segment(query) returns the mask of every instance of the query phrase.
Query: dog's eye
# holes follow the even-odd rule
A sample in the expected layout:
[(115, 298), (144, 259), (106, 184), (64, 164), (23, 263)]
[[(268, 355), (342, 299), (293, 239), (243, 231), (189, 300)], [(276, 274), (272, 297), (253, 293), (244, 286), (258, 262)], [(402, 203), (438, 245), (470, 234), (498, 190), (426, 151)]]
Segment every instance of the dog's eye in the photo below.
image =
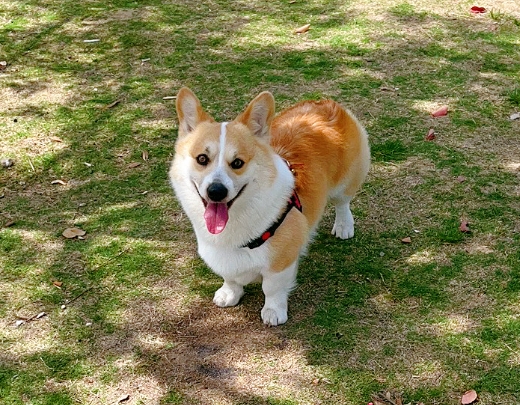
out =
[(230, 165), (232, 169), (239, 169), (244, 165), (244, 161), (240, 159), (236, 158), (238, 159), (233, 160)]
[(204, 166), (208, 165), (209, 161), (209, 157), (205, 154), (201, 154), (196, 157), (196, 159), (197, 163), (203, 166)]

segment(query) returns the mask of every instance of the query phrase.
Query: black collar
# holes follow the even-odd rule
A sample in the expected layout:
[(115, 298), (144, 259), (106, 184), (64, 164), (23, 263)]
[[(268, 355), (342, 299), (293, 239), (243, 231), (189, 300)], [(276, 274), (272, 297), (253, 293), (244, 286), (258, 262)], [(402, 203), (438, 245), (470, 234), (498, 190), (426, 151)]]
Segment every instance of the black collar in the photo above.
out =
[(295, 190), (289, 200), (285, 210), (278, 220), (274, 223), (265, 231), (257, 238), (242, 246), (243, 248), (247, 247), (251, 249), (257, 248), (263, 244), (271, 237), (275, 234), (275, 232), (282, 223), (290, 211), (293, 207), (297, 208), (302, 213), (302, 206), (297, 194)]

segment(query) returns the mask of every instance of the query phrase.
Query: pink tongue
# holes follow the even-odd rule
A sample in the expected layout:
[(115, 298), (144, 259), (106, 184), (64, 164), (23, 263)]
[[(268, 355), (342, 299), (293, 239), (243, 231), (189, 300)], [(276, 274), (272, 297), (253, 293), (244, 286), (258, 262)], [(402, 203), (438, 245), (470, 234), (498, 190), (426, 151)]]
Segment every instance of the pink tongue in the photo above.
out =
[(204, 215), (208, 231), (213, 234), (218, 234), (223, 231), (227, 223), (228, 219), (228, 209), (226, 203), (215, 203), (211, 202), (207, 204), (207, 206)]

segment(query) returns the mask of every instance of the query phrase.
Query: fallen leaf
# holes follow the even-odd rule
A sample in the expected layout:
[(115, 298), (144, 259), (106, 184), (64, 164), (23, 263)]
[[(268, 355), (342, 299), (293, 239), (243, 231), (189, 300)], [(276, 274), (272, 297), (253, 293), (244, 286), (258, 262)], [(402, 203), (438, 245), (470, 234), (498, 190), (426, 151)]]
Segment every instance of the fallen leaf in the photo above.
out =
[(458, 176), (457, 178), (457, 182), (461, 183), (466, 181), (466, 177), (461, 175), (462, 176)]
[(0, 70), (2, 70), (6, 69), (7, 65), (7, 62), (5, 61), (0, 61)]
[(174, 100), (178, 97), (174, 96), (166, 96), (161, 99), (165, 100)]
[(130, 395), (129, 394), (125, 394), (127, 395), (124, 395), (118, 399), (118, 403), (124, 402), (129, 400), (130, 399)]
[(486, 12), (486, 8), (477, 6), (472, 6), (470, 10), (471, 13), (476, 14), (484, 13)]
[(72, 228), (68, 228), (64, 230), (62, 234), (65, 238), (69, 239), (73, 239), (77, 237), (84, 236), (86, 233), (87, 232), (79, 228), (73, 227)]
[(510, 120), (515, 120), (520, 119), (520, 112), (516, 112), (518, 113), (514, 113), (510, 115)]
[(468, 405), (473, 403), (477, 400), (478, 396), (475, 390), (471, 390), (467, 391), (462, 395), (461, 402), (462, 405)]
[(14, 221), (8, 221), (8, 222), (4, 224), (4, 226), (5, 228), (10, 227), (14, 225), (15, 225), (16, 222)]
[(92, 167), (94, 165), (90, 164), (92, 163), (84, 162), (84, 165), (88, 167)]
[(410, 237), (406, 237), (402, 239), (401, 242), (406, 244), (410, 244), (412, 241)]
[(60, 138), (55, 136), (51, 136), (53, 137), (50, 137), (50, 140), (54, 142), (62, 143), (64, 141)]
[(15, 324), (17, 328), (18, 327), (19, 327), (25, 323), (25, 321), (23, 320), (17, 320)]
[(431, 141), (435, 139), (436, 137), (436, 136), (435, 132), (433, 128), (430, 128), (425, 138), (427, 141)]
[(135, 168), (141, 165), (141, 163), (139, 162), (133, 162), (129, 164), (126, 166), (129, 168)]
[(469, 227), (469, 225), (468, 221), (464, 220), (462, 220), (460, 226), (459, 225), (459, 230), (464, 233), (470, 233), (471, 231)]
[(437, 110), (431, 113), (432, 117), (439, 117), (447, 115), (448, 111), (448, 107), (446, 106), (442, 106)]
[(56, 180), (54, 180), (50, 183), (53, 185), (58, 184), (62, 185), (66, 185), (66, 182), (62, 180), (58, 179)]
[(47, 315), (45, 312), (40, 312), (40, 313), (36, 315), (35, 319), (40, 319)]
[(104, 108), (109, 109), (114, 107), (122, 101), (119, 99), (109, 104)]
[(306, 32), (309, 31), (310, 27), (310, 24), (306, 24), (298, 28), (294, 31), (294, 34), (301, 34)]
[(59, 288), (61, 288), (63, 284), (63, 282), (59, 281), (55, 281), (57, 280), (53, 281), (53, 285)]
[(148, 151), (144, 150), (142, 153), (142, 158), (145, 162), (146, 161), (149, 159), (149, 155)]

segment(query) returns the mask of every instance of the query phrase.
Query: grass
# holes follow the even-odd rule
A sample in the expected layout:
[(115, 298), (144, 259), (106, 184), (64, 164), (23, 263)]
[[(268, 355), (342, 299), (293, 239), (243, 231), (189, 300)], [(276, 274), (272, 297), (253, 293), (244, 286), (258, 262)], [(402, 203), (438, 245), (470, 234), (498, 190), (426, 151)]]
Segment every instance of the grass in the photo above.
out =
[[(516, 404), (520, 393), (520, 252), (519, 123), (508, 119), (520, 106), (519, 12), (507, 1), (496, 1), (488, 14), (470, 15), (470, 2), (382, 1), (232, 2), (164, 2), (159, 0), (98, 2), (0, 0), (0, 60), (8, 63), (0, 73), (0, 157), (14, 159), (15, 166), (0, 170), (0, 392), (1, 404), (106, 404), (129, 395), (128, 404), (367, 404), (378, 391), (401, 392), (406, 404), (457, 404), (465, 390), (477, 389), (481, 404)], [(301, 260), (297, 289), (290, 298), (290, 320), (282, 327), (266, 330), (258, 319), (263, 297), (259, 285), (249, 286), (240, 306), (221, 311), (210, 300), (220, 281), (197, 256), (194, 235), (169, 187), (167, 173), (176, 135), (174, 104), (162, 97), (174, 95), (182, 85), (191, 86), (216, 120), (231, 120), (259, 91), (272, 90), (280, 110), (302, 99), (331, 97), (353, 110), (370, 133), (373, 161), (370, 177), (353, 204), (357, 225), (355, 239), (344, 242), (329, 236), (334, 214), (328, 209), (307, 256)], [(73, 225), (88, 231), (84, 240), (65, 240), (60, 233)], [(433, 119), (429, 114), (444, 104), (449, 108), (448, 116)], [(309, 33), (295, 35), (292, 30), (310, 22)], [(460, 220), (468, 221), (472, 233), (460, 233)], [(435, 128), (436, 140), (424, 140), (429, 128)]]

